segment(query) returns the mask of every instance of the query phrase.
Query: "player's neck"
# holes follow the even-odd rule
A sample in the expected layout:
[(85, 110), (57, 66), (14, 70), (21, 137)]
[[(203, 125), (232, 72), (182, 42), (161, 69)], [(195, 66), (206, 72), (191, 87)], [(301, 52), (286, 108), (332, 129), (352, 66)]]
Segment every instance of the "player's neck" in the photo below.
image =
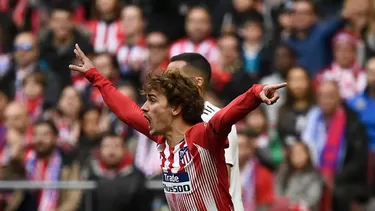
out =
[(169, 146), (172, 147), (176, 146), (185, 136), (186, 131), (190, 129), (192, 126), (183, 121), (179, 120), (175, 120), (171, 125), (171, 130), (165, 134), (165, 137), (167, 141)]

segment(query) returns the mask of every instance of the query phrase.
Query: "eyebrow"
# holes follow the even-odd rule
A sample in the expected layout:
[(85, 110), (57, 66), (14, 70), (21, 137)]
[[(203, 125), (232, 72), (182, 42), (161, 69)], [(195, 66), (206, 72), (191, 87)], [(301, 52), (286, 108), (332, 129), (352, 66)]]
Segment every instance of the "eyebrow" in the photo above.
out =
[(156, 95), (152, 94), (147, 94), (147, 97), (151, 98), (149, 97), (153, 97), (157, 98)]

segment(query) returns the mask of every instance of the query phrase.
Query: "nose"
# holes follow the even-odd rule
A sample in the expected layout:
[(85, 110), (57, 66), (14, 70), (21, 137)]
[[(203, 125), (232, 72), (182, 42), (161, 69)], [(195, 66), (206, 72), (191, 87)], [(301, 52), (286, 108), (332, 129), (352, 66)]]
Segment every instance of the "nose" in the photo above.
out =
[(149, 111), (149, 110), (147, 101), (142, 105), (141, 110), (145, 113)]

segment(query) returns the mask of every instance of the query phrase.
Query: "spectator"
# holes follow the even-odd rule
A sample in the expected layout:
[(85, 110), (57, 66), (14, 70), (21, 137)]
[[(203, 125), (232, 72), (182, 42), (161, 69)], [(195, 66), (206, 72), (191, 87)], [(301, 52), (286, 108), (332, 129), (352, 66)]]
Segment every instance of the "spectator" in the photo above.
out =
[[(277, 46), (274, 53), (273, 60), (274, 70), (272, 74), (268, 76), (263, 78), (260, 82), (262, 84), (276, 84), (285, 82), (287, 78), (287, 73), (292, 67), (296, 65), (296, 57), (295, 52), (292, 48), (287, 45), (280, 44), (282, 45)], [(278, 112), (281, 106), (284, 104), (286, 95), (286, 89), (282, 89), (280, 92), (280, 98), (276, 104), (269, 106), (264, 107), (267, 113), (268, 118), (270, 122), (270, 125), (275, 126), (278, 120)]]
[(55, 110), (51, 110), (46, 113), (46, 116), (54, 121), (54, 124), (58, 127), (59, 131), (59, 135), (58, 144), (61, 147), (65, 150), (72, 150), (76, 145), (78, 141), (80, 133), (81, 127), (79, 120), (80, 115), (83, 108), (83, 103), (78, 91), (71, 86), (67, 86), (63, 91), (59, 99), (57, 106)]
[(25, 105), (27, 107), (29, 118), (30, 116), (30, 122), (33, 123), (40, 119), (42, 116), (43, 111), (44, 107), (44, 101), (43, 96), (46, 82), (45, 81), (43, 74), (39, 72), (34, 72), (29, 74), (24, 78), (22, 86), (22, 90), (16, 93), (15, 100), (20, 103)]
[(240, 47), (239, 40), (233, 35), (222, 35), (218, 40), (218, 45), (220, 54), (220, 58), (219, 62), (217, 66), (213, 65), (212, 78), (214, 89), (218, 95), (220, 92), (220, 97), (224, 104), (227, 104), (233, 100), (237, 96), (245, 92), (249, 88), (251, 87), (254, 82), (252, 78), (245, 72), (243, 62), (240, 55)]
[(56, 95), (58, 90), (58, 86), (59, 82), (55, 74), (52, 73), (49, 69), (42, 66), (39, 59), (39, 48), (38, 43), (35, 37), (29, 32), (23, 32), (18, 34), (14, 42), (14, 54), (10, 69), (3, 78), (0, 78), (0, 83), (4, 83), (4, 87), (5, 85), (12, 99), (15, 96), (17, 92), (21, 91), (24, 78), (29, 74), (33, 72), (39, 72), (43, 74), (47, 81), (46, 86), (46, 92), (44, 92), (44, 100), (47, 105), (53, 105), (57, 102)]
[(98, 187), (93, 195), (92, 205), (93, 211), (105, 211), (109, 210), (114, 211), (130, 210), (139, 211), (146, 211), (150, 210), (150, 196), (145, 187), (145, 178), (132, 164), (133, 160), (131, 156), (124, 147), (124, 139), (120, 136), (112, 134), (108, 134), (103, 137), (100, 147), (100, 156), (93, 159), (85, 175), (85, 179), (90, 180), (94, 180), (98, 182)]
[(347, 32), (339, 32), (333, 39), (334, 60), (330, 67), (324, 70), (316, 76), (316, 84), (323, 80), (336, 80), (340, 88), (340, 93), (342, 98), (347, 99), (364, 90), (366, 85), (366, 74), (361, 67), (356, 61), (356, 49), (358, 41), (355, 36)]
[(143, 75), (142, 80), (145, 76), (145, 75), (151, 71), (160, 70), (165, 70), (167, 67), (169, 63), (168, 52), (168, 39), (166, 35), (162, 32), (158, 31), (153, 31), (147, 34), (146, 41), (148, 52), (148, 57), (146, 61), (145, 67), (143, 69)]
[(83, 114), (81, 120), (81, 129), (78, 143), (76, 148), (77, 152), (77, 159), (81, 165), (82, 168), (87, 165), (95, 149), (99, 147), (102, 136), (103, 131), (101, 131), (100, 126), (101, 114), (99, 110), (95, 108), (88, 108)]
[(4, 112), (9, 100), (9, 96), (8, 98), (5, 88), (4, 89), (2, 85), (0, 85), (0, 131), (3, 131), (1, 132), (0, 133), (0, 141), (4, 135), (5, 135), (3, 129), (5, 128), (4, 121)]
[[(307, 116), (307, 123), (302, 135), (302, 139), (310, 148), (314, 165), (319, 168), (324, 180), (326, 186), (322, 204), (322, 206), (326, 209), (332, 206), (332, 210), (338, 210), (342, 211), (349, 210), (351, 204), (361, 196), (366, 195), (366, 181), (368, 145), (366, 132), (356, 113), (349, 109), (346, 104), (341, 102), (340, 98), (338, 85), (332, 81), (326, 81), (321, 84), (318, 90), (317, 95), (318, 106), (310, 110)], [(331, 197), (333, 198), (331, 205)]]
[(87, 27), (91, 35), (91, 42), (96, 53), (108, 52), (112, 54), (115, 54), (121, 42), (124, 33), (123, 28), (120, 21), (119, 22), (121, 8), (120, 4), (120, 0), (95, 0), (93, 5), (94, 15), (95, 18), (87, 23)]
[(136, 81), (137, 85), (140, 84), (141, 70), (142, 66), (147, 58), (147, 52), (145, 44), (144, 30), (145, 26), (145, 22), (143, 10), (142, 8), (136, 5), (126, 5), (122, 10), (122, 22), (124, 29), (125, 34), (123, 38), (122, 44), (119, 48), (117, 54), (117, 59), (120, 66), (120, 74), (123, 79)]
[[(107, 53), (100, 53), (96, 55), (95, 55), (93, 59), (92, 58), (93, 63), (104, 76), (109, 79), (114, 83), (118, 82), (119, 76), (119, 69), (118, 64), (116, 60), (111, 54)], [(86, 89), (84, 94), (86, 99), (93, 105), (98, 108), (101, 109), (105, 106), (104, 102), (100, 93), (98, 89), (94, 87), (90, 86), (89, 85)], [(84, 77), (85, 82), (88, 82)]]
[[(285, 163), (280, 169), (277, 174), (275, 187), (276, 191), (276, 199), (274, 205), (274, 210), (301, 210), (318, 211), (323, 188), (323, 184), (318, 171), (314, 166), (311, 158), (308, 146), (301, 142), (299, 142), (292, 145)], [(291, 209), (292, 206), (296, 209)]]
[[(131, 137), (135, 136), (134, 130), (117, 118), (115, 114), (107, 110), (103, 110), (108, 114), (110, 131), (111, 131), (118, 135), (122, 136), (127, 140), (132, 140)], [(135, 86), (135, 85), (130, 82), (126, 81), (124, 82), (122, 81), (117, 84), (117, 88), (120, 92), (129, 97), (135, 102), (139, 102), (137, 90)], [(133, 152), (135, 152), (134, 148), (129, 146), (130, 150)], [(131, 143), (131, 141), (127, 141), (127, 143)]]
[(58, 96), (62, 92), (63, 88), (71, 84), (72, 83), (70, 71), (68, 71), (68, 65), (72, 62), (75, 57), (74, 53), (72, 50), (75, 43), (79, 43), (81, 47), (87, 54), (91, 54), (93, 51), (91, 46), (88, 41), (81, 32), (74, 28), (74, 25), (72, 17), (72, 10), (67, 6), (59, 6), (52, 9), (50, 16), (50, 30), (45, 33), (41, 35), (40, 45), (40, 55), (41, 59), (57, 76), (60, 80), (54, 80), (54, 84), (55, 83), (59, 82), (59, 86), (58, 91), (54, 91), (54, 96)]
[(7, 106), (4, 112), (5, 124), (7, 130), (6, 131), (6, 140), (8, 136), (8, 131), (12, 130), (14, 134), (18, 134), (17, 135), (22, 141), (22, 146), (24, 147), (28, 147), (32, 145), (33, 143), (33, 135), (32, 126), (28, 120), (28, 115), (27, 108), (23, 105), (19, 103), (15, 102), (10, 102)]
[(240, 174), (242, 186), (242, 198), (244, 206), (244, 210), (246, 211), (267, 209), (272, 203), (273, 197), (273, 182), (272, 173), (259, 163), (259, 162), (255, 155), (255, 151), (256, 145), (257, 135), (250, 130), (239, 130), (238, 133), (239, 160)]
[(279, 114), (277, 126), (281, 139), (285, 146), (289, 146), (293, 145), (296, 141), (301, 139), (301, 133), (305, 128), (307, 121), (306, 117), (309, 110), (314, 104), (314, 96), (311, 79), (310, 78), (307, 70), (300, 66), (296, 66), (288, 71), (286, 78), (286, 81), (288, 84), (285, 102), (281, 107), (277, 114)]
[(264, 30), (264, 21), (262, 15), (255, 10), (249, 10), (244, 16), (244, 20), (242, 25), (243, 29), (241, 29), (241, 35), (243, 39), (243, 42), (241, 46), (242, 54), (244, 61), (244, 68), (246, 72), (254, 78), (258, 80), (263, 77), (270, 74), (270, 68), (269, 64), (272, 63), (269, 61), (270, 55), (270, 50), (266, 43), (263, 42)]
[(180, 39), (173, 43), (170, 49), (169, 56), (172, 57), (179, 54), (187, 52), (192, 52), (199, 53), (205, 57), (211, 64), (217, 64), (219, 56), (218, 47), (217, 49), (216, 41), (212, 38), (210, 36), (212, 28), (210, 11), (206, 7), (202, 6), (195, 6), (191, 7), (186, 16), (185, 25), (185, 29), (187, 37)]
[(257, 153), (261, 163), (267, 167), (272, 170), (276, 169), (283, 160), (284, 156), (282, 146), (277, 131), (270, 127), (269, 127), (266, 115), (264, 109), (258, 108), (251, 112), (246, 118), (246, 127), (250, 129), (257, 135), (256, 139)]
[(294, 31), (291, 36), (287, 41), (296, 51), (298, 56), (298, 62), (307, 68), (310, 74), (314, 76), (317, 72), (327, 66), (331, 61), (330, 49), (327, 47), (329, 42), (334, 34), (338, 29), (343, 27), (345, 23), (345, 19), (350, 18), (356, 8), (350, 7), (346, 7), (342, 12), (341, 17), (334, 18), (326, 23), (319, 22), (318, 20), (316, 8), (315, 4), (311, 1), (305, 0), (297, 0), (293, 4), (292, 27)]
[(375, 58), (371, 58), (367, 63), (366, 67), (367, 77), (367, 87), (365, 91), (352, 98), (348, 100), (348, 105), (359, 114), (361, 120), (365, 125), (367, 130), (367, 134), (369, 138), (370, 157), (369, 158), (369, 180), (371, 187), (372, 203), (370, 203), (370, 207), (372, 211), (375, 207), (374, 198), (374, 179), (375, 173), (373, 169), (374, 165), (375, 155), (375, 118), (373, 117), (374, 113), (375, 106), (374, 102), (375, 96)]
[[(57, 148), (58, 130), (51, 121), (39, 121), (34, 125), (35, 142), (35, 146), (26, 152), (25, 159), (25, 165), (28, 181), (40, 181), (42, 180), (52, 182), (56, 182), (60, 180), (79, 180), (79, 168), (77, 164), (73, 163), (71, 159), (60, 150)], [(37, 210), (41, 211), (58, 210), (65, 211), (76, 210), (78, 207), (80, 199), (80, 191), (74, 190), (59, 191), (52, 189), (45, 189), (40, 191), (32, 192), (32, 199), (28, 205), (27, 210)]]

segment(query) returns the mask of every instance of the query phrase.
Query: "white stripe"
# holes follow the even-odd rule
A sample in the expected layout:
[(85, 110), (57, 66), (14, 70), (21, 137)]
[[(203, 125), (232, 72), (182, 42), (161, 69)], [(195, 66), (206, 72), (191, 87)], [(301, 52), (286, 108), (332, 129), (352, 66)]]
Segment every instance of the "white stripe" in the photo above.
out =
[(105, 38), (107, 31), (107, 24), (104, 22), (101, 21), (97, 23), (95, 34), (94, 47), (95, 51), (98, 52), (102, 52), (106, 49), (105, 46)]
[(170, 153), (168, 144), (166, 144), (164, 151), (166, 161), (164, 162), (163, 171), (168, 172), (170, 161), (169, 162)]
[(117, 36), (118, 28), (118, 24), (115, 22), (110, 25), (108, 30), (107, 45), (108, 46), (107, 48), (108, 52), (113, 53), (115, 53), (118, 47), (118, 40)]

